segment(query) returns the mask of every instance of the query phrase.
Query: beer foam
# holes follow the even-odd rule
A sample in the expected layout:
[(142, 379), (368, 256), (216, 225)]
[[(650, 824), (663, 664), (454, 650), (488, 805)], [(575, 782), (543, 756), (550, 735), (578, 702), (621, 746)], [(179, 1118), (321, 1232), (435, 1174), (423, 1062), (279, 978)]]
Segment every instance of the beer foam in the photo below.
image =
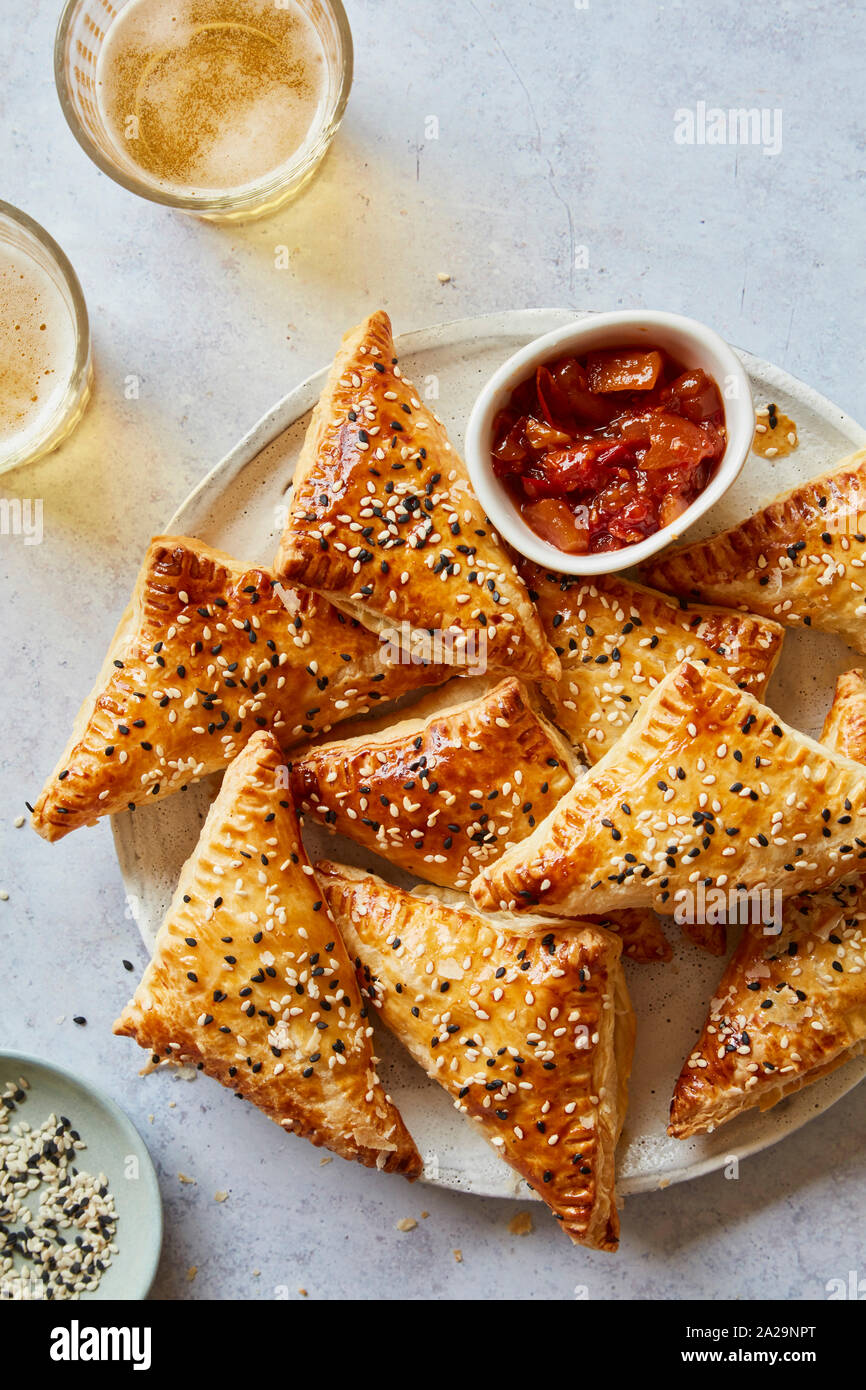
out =
[(321, 41), (310, 18), (291, 0), (163, 0), (131, 0), (110, 24), (97, 64), (97, 100), (107, 131), (124, 163), (131, 163), (165, 189), (186, 194), (232, 194), (281, 168), (304, 146), (314, 130), (327, 92), (327, 65)]
[(62, 401), (74, 367), (76, 352), (76, 334), (74, 322), (64, 296), (47, 271), (25, 252), (0, 240), (0, 453), (11, 454), (39, 435)]

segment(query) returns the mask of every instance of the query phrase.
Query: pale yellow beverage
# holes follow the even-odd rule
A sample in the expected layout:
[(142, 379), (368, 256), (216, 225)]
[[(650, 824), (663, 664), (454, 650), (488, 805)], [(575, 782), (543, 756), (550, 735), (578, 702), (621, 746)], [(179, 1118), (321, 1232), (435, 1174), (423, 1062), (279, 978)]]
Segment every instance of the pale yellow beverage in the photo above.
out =
[(8, 457), (26, 457), (37, 444), (62, 407), (76, 363), (77, 343), (76, 326), (60, 287), (46, 270), (21, 248), (0, 240), (0, 468)]
[(167, 191), (188, 196), (230, 195), (271, 175), (296, 157), (318, 132), (328, 91), (328, 70), (322, 43), (311, 20), (294, 0), (131, 0), (110, 24), (98, 58), (96, 73), (98, 106), (109, 138), (119, 156)]

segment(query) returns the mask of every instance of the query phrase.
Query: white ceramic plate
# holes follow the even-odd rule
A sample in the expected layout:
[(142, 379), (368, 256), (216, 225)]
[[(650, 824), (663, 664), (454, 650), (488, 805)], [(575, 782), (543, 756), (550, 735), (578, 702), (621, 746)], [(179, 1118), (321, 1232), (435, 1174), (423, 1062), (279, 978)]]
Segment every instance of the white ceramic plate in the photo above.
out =
[[(12, 1117), (12, 1123), (23, 1120), (36, 1130), (52, 1113), (67, 1116), (87, 1146), (79, 1155), (78, 1166), (82, 1172), (107, 1175), (118, 1218), (116, 1242), (118, 1250), (95, 1292), (81, 1294), (80, 1300), (143, 1300), (147, 1295), (159, 1262), (163, 1232), (162, 1207), (158, 1181), (147, 1148), (130, 1120), (109, 1097), (80, 1077), (57, 1066), (20, 1052), (0, 1051), (0, 1093), (7, 1082), (25, 1078), (29, 1084), (27, 1097)], [(28, 1267), (16, 1254), (12, 1259), (16, 1270)]]
[[(765, 1113), (752, 1112), (714, 1134), (680, 1142), (665, 1135), (672, 1086), (698, 1032), (721, 971), (721, 963), (695, 948), (672, 926), (675, 961), (663, 966), (626, 966), (639, 1027), (627, 1122), (618, 1158), (620, 1192), (634, 1193), (693, 1177), (769, 1145), (830, 1106), (866, 1074), (866, 1057), (861, 1057)], [(287, 395), (198, 486), (166, 528), (168, 533), (193, 535), (253, 563), (271, 563), (283, 525), (287, 491), (312, 408), (325, 382), (325, 369)], [(785, 488), (812, 476), (866, 442), (866, 432), (830, 402), (779, 369), (742, 352), (757, 407), (773, 402), (797, 423), (800, 445), (789, 457), (772, 462), (751, 455), (734, 488), (689, 535), (697, 538), (740, 520)], [(399, 338), (400, 362), (425, 397), (438, 398), (436, 408), (458, 443), (480, 386), (501, 363), (531, 339), (579, 316), (563, 310), (523, 310), (463, 320)], [(443, 1091), (421, 1073), (392, 1038), (380, 1031), (381, 1072), (423, 1154), (427, 1180), (480, 1195), (529, 1196), (528, 1189), (457, 1114)], [(182, 864), (194, 846), (216, 786), (214, 778), (182, 796), (114, 818), (115, 843), (133, 914), (149, 946), (165, 913)], [(841, 643), (816, 632), (790, 632), (767, 698), (787, 721), (813, 735), (820, 731), (838, 673), (861, 660)], [(383, 862), (319, 828), (308, 834), (310, 857), (342, 858), (382, 873)]]

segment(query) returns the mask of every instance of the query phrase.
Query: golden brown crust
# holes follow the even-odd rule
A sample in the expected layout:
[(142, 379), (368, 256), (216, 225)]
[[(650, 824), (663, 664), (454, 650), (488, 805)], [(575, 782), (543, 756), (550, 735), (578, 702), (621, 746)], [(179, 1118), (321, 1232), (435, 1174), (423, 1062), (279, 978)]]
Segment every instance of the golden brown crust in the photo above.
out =
[(680, 1139), (711, 1129), (755, 1106), (765, 1109), (861, 1052), (866, 1040), (866, 912), (862, 880), (858, 874), (821, 893), (799, 895), (785, 902), (783, 928), (779, 936), (763, 936), (760, 926), (748, 925), (715, 993), (703, 1031), (683, 1067), (674, 1092), (669, 1133)]
[(257, 727), (270, 727), (286, 750), (345, 718), (364, 712), (415, 687), (444, 679), (442, 667), (388, 666), (376, 637), (309, 591), (284, 589), (266, 569), (246, 566), (195, 539), (162, 536), (151, 542), (128, 609), (115, 635), (94, 688), (78, 715), (71, 739), (36, 804), (32, 824), (50, 841), (100, 817), (163, 796), (227, 765)]
[[(437, 885), (465, 892), (478, 871), (530, 834), (574, 784), (575, 756), (566, 741), (537, 711), (528, 689), (512, 677), (468, 700), (449, 704), (450, 688), (438, 693), (445, 707), (430, 714), (430, 696), (420, 718), (411, 710), (406, 721), (374, 734), (364, 730), (349, 740), (317, 745), (295, 761), (291, 774), (294, 803), (305, 816), (377, 853), (393, 865)], [(648, 961), (670, 959), (671, 951), (657, 918), (651, 912), (637, 911), (604, 923), (622, 936), (624, 950), (633, 960)]]
[(448, 1091), (460, 1112), (474, 1121), (499, 1154), (537, 1190), (575, 1242), (606, 1250), (617, 1249), (619, 1227), (614, 1188), (614, 1154), (624, 1117), (635, 1025), (620, 961), (620, 944), (608, 931), (582, 923), (560, 924), (543, 939), (515, 936), (474, 913), (444, 905), (434, 891), (407, 894), (362, 871), (325, 863), (316, 872), (367, 991), (383, 1019), (427, 1073)]
[(666, 936), (660, 919), (651, 909), (641, 908), (637, 909), (623, 909), (611, 914), (587, 914), (583, 920), (603, 927), (618, 936), (622, 944), (623, 956), (638, 964), (648, 964), (671, 961), (674, 952)]
[(431, 882), (465, 892), (481, 867), (527, 836), (573, 785), (574, 754), (563, 738), (533, 709), (528, 690), (513, 678), (504, 680), (479, 699), (459, 704), (426, 720), (410, 717), (387, 732), (319, 745), (292, 764), (292, 795), (301, 813), (383, 856), (392, 864)]
[(681, 924), (683, 932), (693, 944), (713, 955), (721, 957), (725, 954), (727, 947), (727, 937), (726, 924), (722, 922), (715, 922), (697, 921), (693, 922), (683, 921)]
[(414, 632), (446, 634), (440, 659), (457, 666), (505, 668), (530, 678), (557, 677), (560, 668), (523, 583), (474, 495), (465, 465), (454, 450), (441, 423), (399, 371), (388, 315), (378, 311), (346, 335), (314, 414), (294, 476), (289, 520), (275, 564), (283, 576), (319, 591), (373, 629), (398, 629), (406, 622)]
[(616, 575), (576, 578), (552, 574), (527, 563), (520, 568), (562, 665), (561, 680), (541, 685), (556, 723), (591, 763), (599, 760), (630, 723), (641, 704), (668, 672), (687, 659), (709, 663), (724, 672), (734, 684), (761, 698), (780, 654), (783, 630), (776, 622), (723, 608), (688, 605)]
[(856, 761), (866, 763), (866, 678), (862, 670), (856, 669), (841, 674), (837, 680), (833, 702), (825, 720), (821, 741), (829, 747)]
[(866, 857), (866, 776), (862, 767), (789, 728), (772, 712), (713, 669), (686, 662), (662, 682), (609, 753), (579, 782), (535, 833), (479, 876), (471, 887), (474, 898), (483, 908), (579, 915), (597, 907), (606, 911), (641, 905), (674, 914), (700, 884), (724, 890), (778, 890), (787, 896), (833, 883)]
[(681, 596), (746, 608), (788, 626), (811, 626), (838, 634), (859, 651), (866, 649), (866, 448), (843, 460), (836, 468), (776, 498), (769, 506), (738, 525), (708, 540), (667, 552), (643, 571), (650, 584)]
[(256, 733), (229, 768), (195, 850), (185, 866), (146, 974), (113, 1031), (130, 1038), (165, 1063), (191, 1063), (254, 1103), (282, 1127), (362, 1164), (417, 1177), (422, 1162), (399, 1114), (376, 1078), (369, 1025), (346, 950), (301, 846), (296, 815), (289, 801), (281, 750), (271, 733)]
[[(711, 1129), (754, 1107), (769, 1108), (785, 1096), (818, 1079), (864, 1049), (866, 1030), (866, 876), (857, 873), (816, 894), (800, 894), (784, 902), (780, 935), (765, 935), (759, 925), (748, 925), (722, 977), (697, 1043), (684, 1064), (672, 1099), (670, 1134), (681, 1139)], [(866, 682), (856, 670), (839, 678), (836, 697), (825, 724), (824, 738), (839, 753), (858, 749), (861, 761), (866, 761)]]

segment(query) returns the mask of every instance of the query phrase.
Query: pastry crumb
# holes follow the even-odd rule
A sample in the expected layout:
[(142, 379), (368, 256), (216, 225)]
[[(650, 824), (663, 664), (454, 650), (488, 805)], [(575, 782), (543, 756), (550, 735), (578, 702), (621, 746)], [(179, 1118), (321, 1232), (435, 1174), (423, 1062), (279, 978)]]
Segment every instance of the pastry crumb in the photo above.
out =
[(425, 1220), (429, 1218), (429, 1212), (425, 1210), (421, 1212), (421, 1218)]
[(463, 1263), (463, 1257), (462, 1250), (458, 1249), (454, 1249), (453, 1254), (455, 1262), (459, 1263)]
[(325, 1156), (320, 1159), (320, 1166), (325, 1166), (331, 1163), (334, 1160), (329, 1156)]
[(20, 828), (24, 826), (26, 822), (26, 818), (22, 815), (20, 815), (15, 819), (14, 824), (15, 828)]
[(192, 1264), (187, 1271), (187, 1281), (191, 1283), (195, 1280), (198, 1272), (198, 1266)]
[(299, 1295), (303, 1297), (308, 1297), (308, 1292), (306, 1288), (300, 1287), (298, 1290)]
[(396, 1223), (396, 1229), (402, 1232), (408, 1232), (416, 1228), (418, 1224), (414, 1218), (406, 1217), (408, 1218), (403, 1218)]
[(784, 457), (798, 447), (799, 441), (796, 423), (789, 417), (780, 411), (775, 404), (771, 404), (756, 411), (756, 423), (753, 441), (753, 451), (761, 457), (772, 460), (778, 457)]
[(516, 1214), (509, 1223), (508, 1229), (511, 1234), (517, 1236), (524, 1236), (530, 1234), (534, 1229), (531, 1213), (527, 1211), (523, 1211)]
[(437, 276), (438, 281), (443, 285), (449, 283), (452, 278), (449, 272), (440, 271)]
[(224, 1203), (229, 1198), (229, 1192), (225, 1190), (219, 1190), (214, 1195), (214, 1200), (219, 1203)]
[(0, 889), (0, 901), (8, 901), (9, 895), (8, 891), (4, 889)]
[(182, 1172), (178, 1172), (177, 1176), (180, 1183), (186, 1185), (196, 1185), (196, 1180)]

